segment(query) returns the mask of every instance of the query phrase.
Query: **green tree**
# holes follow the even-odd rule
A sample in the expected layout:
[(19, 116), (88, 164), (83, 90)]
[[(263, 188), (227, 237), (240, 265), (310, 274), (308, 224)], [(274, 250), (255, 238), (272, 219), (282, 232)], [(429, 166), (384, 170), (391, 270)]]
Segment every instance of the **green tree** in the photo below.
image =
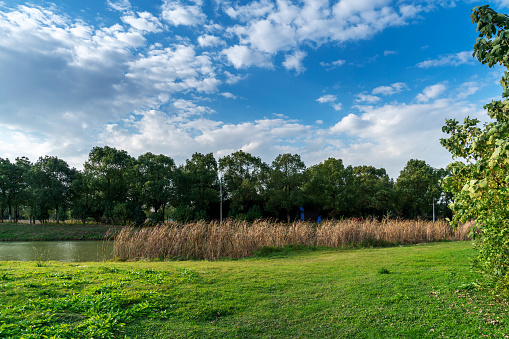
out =
[(306, 168), (304, 163), (298, 154), (287, 154), (279, 154), (272, 163), (270, 170), (270, 176), (268, 180), (266, 207), (267, 210), (279, 215), (280, 211), (284, 211), (288, 222), (291, 222), (291, 213), (299, 207), (303, 203), (304, 199), (302, 188), (305, 181), (305, 176), (304, 172)]
[[(453, 194), (453, 202), (450, 206), (454, 213), (452, 223), (455, 224), (475, 220), (477, 231), (473, 233), (478, 254), (478, 266), (486, 274), (503, 283), (509, 283), (509, 102), (509, 74), (506, 70), (500, 84), (503, 86), (502, 100), (493, 101), (484, 107), (492, 121), (480, 127), (477, 119), (465, 118), (463, 124), (448, 118), (442, 130), (450, 136), (441, 140), (442, 145), (451, 152), (453, 158), (463, 160), (454, 162), (449, 165), (451, 175), (443, 180), (444, 188)], [(496, 12), (488, 6), (474, 7), (471, 17), (473, 23), (477, 25), (478, 37), (474, 47), (473, 55), (483, 64), (488, 64), (489, 68), (499, 64), (507, 69), (509, 65), (509, 16)]]
[(304, 186), (304, 193), (306, 198), (310, 200), (310, 203), (314, 206), (324, 210), (330, 217), (343, 216), (349, 213), (352, 205), (354, 191), (353, 182), (354, 179), (352, 166), (345, 167), (341, 159), (330, 158), (322, 163), (312, 166), (307, 169), (307, 180)]
[(395, 185), (398, 198), (398, 203), (400, 208), (405, 216), (415, 218), (424, 217), (428, 217), (432, 214), (433, 202), (440, 202), (443, 191), (440, 182), (444, 174), (443, 170), (437, 170), (432, 167), (422, 160), (410, 159), (400, 174)]
[(8, 159), (0, 159), (0, 190), (2, 197), (2, 201), (5, 207), (8, 211), (8, 217), (10, 222), (14, 221), (17, 222), (19, 215), (19, 208), (26, 202), (28, 192), (27, 189), (27, 176), (31, 165), (29, 161), (25, 156), (20, 158), (17, 158), (15, 163), (11, 163)]
[[(74, 176), (75, 170), (70, 168), (68, 164), (63, 160), (56, 157), (48, 156), (38, 158), (40, 159), (33, 165), (30, 180), (30, 186), (35, 199), (34, 203), (41, 212), (45, 210), (47, 211), (49, 207), (55, 210), (56, 222), (59, 223), (59, 216), (62, 215), (61, 210), (65, 211), (70, 202), (71, 186)], [(45, 218), (37, 218), (40, 219), (47, 219)]]
[[(219, 202), (219, 196), (218, 173), (217, 163), (212, 153), (206, 154), (194, 153), (191, 159), (186, 160), (185, 166), (180, 166), (175, 175), (177, 187), (177, 192), (178, 210), (187, 211), (186, 205), (192, 209), (194, 219), (203, 219), (210, 215), (212, 206)], [(187, 212), (182, 214), (187, 215)]]
[(392, 179), (389, 177), (384, 168), (376, 168), (372, 166), (356, 166), (353, 168), (354, 184), (354, 205), (352, 215), (367, 217), (376, 217), (380, 218), (389, 214), (393, 211), (394, 191), (394, 185)]
[(263, 205), (263, 200), (262, 196), (264, 189), (264, 185), (263, 175), (267, 173), (268, 167), (260, 158), (244, 152), (241, 150), (219, 159), (219, 169), (222, 174), (224, 197), (230, 201), (231, 215), (235, 216), (240, 215), (247, 217), (247, 213), (251, 210), (254, 215), (258, 215), (252, 207)]
[[(140, 203), (140, 194), (136, 184), (134, 168), (136, 161), (125, 151), (106, 146), (104, 147), (95, 147), (89, 154), (89, 158), (84, 165), (84, 172), (89, 180), (90, 188), (97, 193), (90, 197), (97, 200), (92, 204), (96, 206), (101, 206), (103, 215), (107, 221), (113, 221), (115, 216), (114, 211), (117, 204), (129, 203), (129, 209), (133, 214), (135, 209)], [(117, 206), (117, 210), (122, 209)]]
[(138, 157), (136, 166), (138, 179), (140, 182), (142, 202), (148, 207), (152, 207), (158, 217), (156, 218), (158, 222), (163, 221), (164, 217), (164, 213), (166, 205), (174, 200), (175, 192), (175, 180), (174, 175), (176, 167), (173, 159), (167, 156), (161, 154), (157, 156), (149, 152)]

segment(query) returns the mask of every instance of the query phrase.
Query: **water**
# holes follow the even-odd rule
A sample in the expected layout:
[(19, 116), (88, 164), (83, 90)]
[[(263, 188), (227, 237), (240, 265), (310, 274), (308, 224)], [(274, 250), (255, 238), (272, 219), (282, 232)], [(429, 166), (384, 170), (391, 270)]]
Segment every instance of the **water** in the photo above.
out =
[(39, 241), (35, 242), (0, 242), (0, 261), (53, 261), (72, 262), (101, 261), (111, 259), (113, 250), (113, 242), (95, 241)]

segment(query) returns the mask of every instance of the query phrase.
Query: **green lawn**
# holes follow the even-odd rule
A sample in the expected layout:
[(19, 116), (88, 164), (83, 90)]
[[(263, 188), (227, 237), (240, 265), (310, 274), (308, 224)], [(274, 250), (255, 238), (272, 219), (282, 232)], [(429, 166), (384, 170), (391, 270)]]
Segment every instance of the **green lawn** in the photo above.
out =
[(318, 249), (239, 260), (215, 261), (72, 263), (42, 262), (0, 262), (0, 337), (40, 338), (44, 334), (58, 337), (173, 338), (479, 338), (483, 337), (500, 338), (509, 335), (509, 319), (506, 303), (494, 300), (471, 283), (476, 277), (469, 269), (469, 258), (475, 254), (469, 242), (444, 242), (403, 247), (344, 250)]
[(102, 240), (112, 237), (113, 232), (117, 233), (120, 227), (115, 228), (110, 225), (94, 224), (68, 224), (62, 223), (40, 224), (16, 223), (6, 223), (0, 223), (0, 241), (38, 241), (69, 240)]

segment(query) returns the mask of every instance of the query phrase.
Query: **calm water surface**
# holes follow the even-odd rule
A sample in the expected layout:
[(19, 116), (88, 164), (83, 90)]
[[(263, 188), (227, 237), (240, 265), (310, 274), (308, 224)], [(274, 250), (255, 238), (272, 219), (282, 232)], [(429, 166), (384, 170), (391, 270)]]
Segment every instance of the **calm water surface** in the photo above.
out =
[(95, 241), (38, 241), (36, 242), (0, 242), (0, 261), (51, 261), (75, 262), (92, 261), (100, 261), (107, 260), (112, 258), (113, 242)]

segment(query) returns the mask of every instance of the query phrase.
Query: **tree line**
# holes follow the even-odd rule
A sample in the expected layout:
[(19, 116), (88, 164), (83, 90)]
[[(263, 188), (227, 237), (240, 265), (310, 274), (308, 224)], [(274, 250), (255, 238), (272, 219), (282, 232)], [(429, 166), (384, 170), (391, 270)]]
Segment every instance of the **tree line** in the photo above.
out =
[(240, 150), (216, 161), (212, 153), (206, 154), (196, 153), (182, 165), (177, 166), (171, 157), (148, 152), (136, 158), (124, 151), (106, 146), (93, 148), (81, 171), (71, 167), (63, 160), (53, 156), (45, 156), (32, 163), (25, 157), (17, 158), (14, 162), (0, 157), (0, 210), (1, 220), (17, 221), (21, 218), (46, 222), (51, 218), (58, 222), (71, 218), (83, 221), (92, 220), (99, 222), (140, 224), (147, 219), (156, 222), (172, 219), (181, 222), (218, 219), (222, 216), (246, 220), (265, 218), (292, 221), (301, 216), (300, 209), (304, 209), (305, 218), (330, 218), (371, 217), (432, 218), (433, 212), (440, 218), (450, 213), (447, 206), (451, 198), (442, 190), (440, 182), (448, 173), (443, 169), (435, 169), (422, 160), (410, 159), (395, 182), (388, 175), (385, 169), (371, 166), (345, 166), (341, 159), (330, 158), (316, 165), (307, 168), (298, 154), (279, 154), (270, 165), (255, 156)]

